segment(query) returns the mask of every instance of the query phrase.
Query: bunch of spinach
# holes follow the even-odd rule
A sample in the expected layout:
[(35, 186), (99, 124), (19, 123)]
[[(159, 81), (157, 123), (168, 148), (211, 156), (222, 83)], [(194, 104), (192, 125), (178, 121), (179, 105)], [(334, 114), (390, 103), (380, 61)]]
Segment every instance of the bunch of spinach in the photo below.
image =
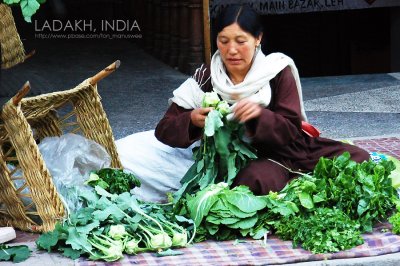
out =
[[(376, 222), (386, 220), (393, 208), (399, 201), (396, 191), (392, 186), (389, 176), (394, 167), (392, 161), (383, 161), (376, 163), (371, 160), (359, 163), (350, 160), (350, 154), (347, 152), (333, 159), (321, 158), (316, 166), (312, 175), (303, 175), (289, 183), (280, 193), (271, 193), (266, 196), (269, 200), (266, 217), (270, 219), (260, 219), (260, 223), (266, 223), (276, 230), (277, 235), (285, 239), (292, 239), (295, 247), (299, 244), (315, 253), (334, 252), (350, 248), (362, 243), (360, 233), (372, 231), (372, 227)], [(288, 201), (299, 208), (295, 216), (290, 210), (295, 211), (295, 208), (288, 208)]]
[(293, 247), (301, 244), (303, 248), (309, 250), (314, 253), (318, 253), (337, 252), (341, 250), (349, 249), (360, 244), (364, 243), (359, 230), (360, 226), (358, 222), (350, 219), (348, 216), (339, 209), (333, 208), (316, 208), (314, 211), (306, 215), (304, 214), (292, 217), (287, 216), (278, 221), (274, 226), (276, 230), (276, 234), (281, 238), (287, 240), (293, 240)]
[(186, 194), (193, 194), (205, 188), (210, 184), (214, 184), (220, 182), (231, 184), (239, 171), (251, 160), (257, 158), (255, 149), (248, 143), (244, 141), (244, 127), (236, 121), (227, 119), (230, 112), (230, 108), (226, 101), (221, 101), (215, 92), (205, 93), (202, 105), (204, 107), (210, 107), (214, 108), (207, 116), (205, 123), (204, 132), (200, 147), (193, 148), (193, 157), (195, 161), (181, 180), (182, 187), (178, 191), (174, 193), (174, 202), (176, 203), (180, 198)]
[(98, 186), (102, 187), (104, 189), (113, 194), (120, 194), (124, 192), (128, 192), (135, 187), (140, 187), (141, 185), (140, 181), (131, 173), (126, 172), (121, 169), (108, 168), (104, 168), (97, 171), (91, 172), (88, 179), (85, 183), (93, 187)]
[[(177, 222), (188, 223), (193, 223), (186, 218), (173, 215), (170, 205), (162, 205), (140, 202), (134, 196), (127, 192), (120, 194), (112, 194), (97, 185), (95, 191), (83, 190), (80, 196), (85, 200), (85, 207), (78, 210), (62, 223), (57, 223), (53, 231), (42, 234), (36, 242), (38, 248), (50, 251), (60, 251), (65, 256), (75, 259), (83, 255), (87, 256), (92, 260), (116, 261), (123, 257), (123, 253), (132, 254), (145, 251), (166, 251), (173, 247), (182, 247), (188, 245), (188, 232)], [(168, 250), (168, 254), (175, 253)]]
[(319, 207), (325, 207), (330, 208), (335, 207), (341, 210), (353, 220), (357, 220), (360, 224), (362, 232), (371, 232), (373, 224), (377, 222), (388, 218), (388, 213), (393, 209), (398, 198), (397, 192), (393, 187), (389, 176), (394, 167), (393, 161), (383, 161), (376, 163), (371, 160), (360, 163), (356, 163), (350, 159), (350, 154), (346, 152), (341, 155), (332, 159), (321, 158), (314, 169), (312, 176), (304, 175), (287, 185), (280, 193), (285, 200), (293, 202), (305, 210), (312, 210)]

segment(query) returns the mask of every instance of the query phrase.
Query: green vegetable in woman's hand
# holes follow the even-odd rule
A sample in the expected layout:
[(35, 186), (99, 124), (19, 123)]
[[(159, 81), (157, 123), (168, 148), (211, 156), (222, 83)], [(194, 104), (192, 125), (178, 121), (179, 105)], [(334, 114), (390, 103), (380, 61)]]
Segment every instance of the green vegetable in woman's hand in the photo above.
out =
[(202, 107), (212, 107), (216, 108), (219, 102), (221, 101), (217, 93), (215, 92), (207, 92), (206, 94), (205, 92), (202, 103)]
[(218, 182), (224, 182), (231, 185), (238, 172), (251, 160), (257, 158), (255, 149), (248, 143), (244, 141), (244, 137), (245, 131), (243, 126), (235, 121), (229, 121), (227, 117), (231, 111), (229, 104), (225, 101), (221, 101), (217, 93), (213, 92), (209, 92), (204, 95), (202, 107), (212, 107), (215, 109), (208, 113), (205, 123), (203, 138), (200, 147), (194, 149), (193, 155), (195, 162), (182, 179), (181, 182), (182, 186), (178, 191), (174, 193), (174, 203), (178, 202), (180, 198), (187, 193), (192, 194), (207, 187), (210, 184), (214, 184)]
[(217, 106), (216, 110), (220, 112), (222, 116), (224, 116), (232, 112), (231, 111), (229, 104), (225, 101), (220, 101), (217, 105)]

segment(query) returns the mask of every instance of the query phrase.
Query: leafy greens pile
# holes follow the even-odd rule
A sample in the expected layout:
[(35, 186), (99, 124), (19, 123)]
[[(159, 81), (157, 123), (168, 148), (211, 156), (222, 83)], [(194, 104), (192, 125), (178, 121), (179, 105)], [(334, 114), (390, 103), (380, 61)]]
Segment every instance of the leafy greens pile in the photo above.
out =
[(360, 163), (356, 163), (350, 159), (350, 154), (346, 152), (339, 156), (333, 159), (321, 158), (315, 168), (312, 176), (305, 175), (293, 181), (280, 192), (285, 200), (294, 202), (297, 205), (302, 207), (304, 211), (311, 210), (322, 207), (330, 208), (335, 207), (343, 211), (350, 219), (359, 221), (362, 232), (372, 232), (372, 228), (373, 224), (379, 221), (387, 219), (389, 213), (394, 207), (399, 198), (396, 191), (393, 187), (389, 176), (395, 165), (390, 161), (383, 161), (376, 163), (371, 160)]
[[(386, 220), (395, 206), (399, 201), (397, 193), (392, 186), (389, 176), (394, 167), (393, 161), (383, 161), (376, 163), (371, 160), (359, 163), (350, 160), (350, 154), (346, 152), (337, 158), (331, 159), (321, 158), (315, 168), (312, 176), (308, 175), (301, 176), (290, 183), (279, 193), (267, 195), (272, 201), (273, 197), (276, 206), (285, 206), (289, 202), (296, 205), (299, 209), (295, 215), (279, 211), (274, 215), (269, 215), (268, 224), (276, 231), (277, 235), (284, 239), (292, 239), (294, 247), (300, 244), (304, 248), (316, 253), (334, 252), (351, 248), (364, 242), (359, 234), (372, 231), (372, 226), (377, 222)], [(276, 210), (284, 210), (276, 208)]]
[[(376, 222), (386, 220), (394, 207), (399, 201), (397, 193), (391, 184), (390, 173), (394, 168), (394, 164), (390, 161), (383, 161), (377, 164), (371, 160), (367, 162), (359, 163), (350, 160), (350, 154), (347, 152), (333, 159), (321, 158), (316, 166), (312, 175), (304, 175), (292, 181), (280, 192), (272, 192), (264, 196), (254, 196), (246, 187), (236, 187), (230, 190), (226, 184), (211, 185), (194, 196), (187, 195), (184, 208), (180, 209), (180, 213), (188, 213), (198, 227), (196, 240), (202, 240), (206, 238), (225, 239), (231, 239), (238, 235), (250, 236), (256, 239), (260, 238), (268, 231), (275, 231), (282, 239), (293, 240), (294, 247), (301, 243), (304, 248), (316, 253), (334, 252), (350, 248), (363, 243), (361, 233), (372, 231), (372, 227)], [(398, 219), (397, 215), (393, 220)]]
[(55, 250), (60, 251), (66, 256), (75, 259), (83, 255), (88, 256), (92, 260), (114, 261), (123, 257), (123, 253), (132, 254), (145, 251), (157, 251), (168, 250), (172, 247), (182, 247), (188, 245), (188, 233), (183, 227), (179, 225), (177, 221), (192, 223), (183, 217), (174, 216), (167, 206), (161, 207), (157, 204), (141, 203), (134, 196), (127, 192), (120, 194), (111, 194), (99, 186), (95, 186), (95, 192), (84, 190), (80, 194), (87, 206), (74, 213), (63, 223), (57, 223), (54, 230), (41, 235), (36, 242), (37, 248), (49, 251)]
[(181, 181), (182, 187), (173, 195), (176, 203), (180, 198), (186, 194), (193, 194), (200, 190), (205, 189), (208, 185), (220, 182), (224, 182), (230, 185), (237, 174), (247, 164), (249, 160), (257, 158), (255, 150), (249, 144), (244, 141), (244, 129), (242, 125), (235, 121), (230, 121), (228, 117), (230, 110), (228, 103), (220, 100), (218, 94), (214, 92), (206, 93), (202, 103), (202, 107), (210, 107), (214, 108), (208, 115), (206, 119), (203, 137), (200, 147), (194, 148), (193, 155), (195, 162), (189, 169)]

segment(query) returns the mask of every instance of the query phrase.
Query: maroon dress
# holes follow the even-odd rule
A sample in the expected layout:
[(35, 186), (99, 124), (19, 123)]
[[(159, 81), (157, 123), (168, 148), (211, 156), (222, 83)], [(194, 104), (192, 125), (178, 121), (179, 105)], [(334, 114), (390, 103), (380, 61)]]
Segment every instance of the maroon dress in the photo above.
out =
[[(271, 101), (268, 107), (263, 110), (261, 116), (245, 123), (246, 131), (251, 143), (257, 150), (258, 159), (252, 161), (238, 173), (232, 186), (246, 185), (256, 194), (266, 194), (270, 191), (280, 191), (295, 175), (280, 165), (269, 160), (268, 158), (278, 162), (286, 167), (295, 171), (308, 172), (312, 171), (320, 157), (332, 158), (338, 156), (347, 151), (351, 154), (351, 158), (359, 163), (370, 158), (368, 152), (356, 146), (329, 139), (318, 137), (310, 137), (301, 130), (301, 112), (298, 92), (294, 78), (289, 67), (286, 67), (274, 78), (270, 82), (272, 93)], [(190, 114), (192, 110), (184, 109), (173, 102), (156, 127), (155, 135), (158, 140), (172, 147), (187, 148), (194, 142), (200, 139), (202, 135), (202, 129), (195, 126), (191, 123)], [(195, 75), (194, 79), (201, 85), (210, 75), (209, 69), (205, 67), (207, 73), (200, 77)], [(206, 92), (212, 91), (212, 87), (210, 79), (200, 88)], [(202, 70), (196, 73), (204, 73)]]

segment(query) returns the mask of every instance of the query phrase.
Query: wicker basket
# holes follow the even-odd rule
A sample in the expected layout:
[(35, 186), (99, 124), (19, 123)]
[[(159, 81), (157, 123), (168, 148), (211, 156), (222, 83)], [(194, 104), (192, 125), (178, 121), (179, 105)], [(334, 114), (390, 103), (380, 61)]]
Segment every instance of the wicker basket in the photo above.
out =
[(15, 65), (24, 61), (26, 57), (24, 48), (19, 35), (17, 31), (12, 12), (10, 7), (4, 4), (0, 4), (0, 32), (1, 64), (1, 68), (9, 68), (15, 66)]
[[(81, 133), (86, 137), (104, 146), (112, 158), (112, 167), (121, 168), (121, 164), (118, 157), (112, 131), (101, 103), (96, 84), (92, 85), (89, 78), (74, 89), (25, 98), (19, 102), (15, 101), (15, 97), (5, 104), (1, 113), (0, 130), (0, 226), (13, 226), (25, 231), (42, 232), (52, 230), (56, 222), (64, 217), (65, 212), (64, 207), (53, 183), (52, 178), (39, 151), (37, 144), (41, 139), (50, 136), (59, 136), (68, 132)], [(64, 112), (68, 105), (72, 112), (59, 117), (59, 112)], [(16, 186), (16, 181), (24, 184)]]

